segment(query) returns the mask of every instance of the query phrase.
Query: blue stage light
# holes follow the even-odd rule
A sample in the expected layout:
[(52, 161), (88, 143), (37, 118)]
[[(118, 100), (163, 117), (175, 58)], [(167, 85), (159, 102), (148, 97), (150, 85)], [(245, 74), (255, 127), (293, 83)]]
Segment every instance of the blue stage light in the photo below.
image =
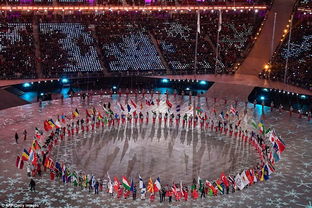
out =
[(262, 96), (260, 98), (262, 101), (266, 99), (264, 98), (266, 97)]
[(202, 80), (198, 83), (201, 85), (206, 85), (208, 83), (206, 81)]
[(65, 84), (69, 82), (70, 81), (66, 78), (62, 78), (61, 81), (64, 85)]
[(117, 87), (115, 86), (113, 86), (112, 89), (117, 89)]
[(306, 99), (307, 98), (306, 95), (301, 95), (300, 98), (302, 99)]
[(266, 88), (264, 88), (263, 91), (267, 92), (270, 91)]
[(188, 88), (187, 86), (186, 90), (190, 90), (189, 86)]
[(167, 79), (162, 79), (161, 82), (164, 83), (169, 83), (169, 80)]
[(27, 82), (23, 84), (23, 87), (27, 88), (31, 86), (31, 84)]

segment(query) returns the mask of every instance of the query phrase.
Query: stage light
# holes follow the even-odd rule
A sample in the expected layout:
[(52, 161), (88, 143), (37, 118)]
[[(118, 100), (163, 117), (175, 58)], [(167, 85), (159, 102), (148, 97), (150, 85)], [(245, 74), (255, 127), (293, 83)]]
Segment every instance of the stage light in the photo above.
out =
[(66, 78), (62, 78), (61, 81), (64, 85), (65, 84), (69, 82), (70, 81)]
[(201, 85), (206, 85), (208, 83), (206, 81), (202, 80), (198, 83)]
[(260, 100), (264, 101), (262, 100), (265, 100), (265, 98), (266, 97), (262, 96), (261, 95)]
[(40, 93), (41, 96), (45, 95), (43, 94), (45, 93)]
[(266, 88), (264, 88), (263, 91), (267, 92), (270, 91)]
[(164, 83), (169, 83), (169, 80), (167, 79), (162, 79), (161, 82)]
[(190, 90), (189, 86), (188, 88), (187, 86), (186, 90)]
[(27, 88), (31, 86), (31, 84), (27, 82), (23, 84), (23, 87)]
[(113, 86), (112, 89), (117, 89), (117, 87), (115, 86)]
[(300, 97), (301, 99), (305, 99), (308, 98), (304, 95), (301, 95)]

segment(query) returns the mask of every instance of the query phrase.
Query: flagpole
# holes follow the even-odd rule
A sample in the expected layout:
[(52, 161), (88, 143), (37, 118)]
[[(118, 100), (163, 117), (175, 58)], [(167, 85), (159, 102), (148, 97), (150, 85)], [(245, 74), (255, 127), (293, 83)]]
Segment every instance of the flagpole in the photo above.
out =
[(219, 41), (220, 37), (221, 25), (221, 20), (222, 14), (220, 9), (219, 12), (219, 19), (218, 23), (217, 38), (217, 42), (216, 51), (215, 70), (215, 74), (217, 74), (218, 68), (217, 69), (218, 64), (219, 54)]
[(286, 62), (285, 67), (284, 80), (284, 82), (287, 86), (287, 79), (288, 65), (289, 59), (290, 43), (291, 39), (292, 29), (293, 15), (291, 15), (290, 25), (289, 30), (289, 36), (287, 50)]
[(200, 31), (200, 13), (198, 9), (197, 12), (197, 26), (196, 37), (195, 52), (194, 69), (195, 79), (196, 77), (197, 67), (198, 59), (197, 55), (198, 51), (198, 39)]

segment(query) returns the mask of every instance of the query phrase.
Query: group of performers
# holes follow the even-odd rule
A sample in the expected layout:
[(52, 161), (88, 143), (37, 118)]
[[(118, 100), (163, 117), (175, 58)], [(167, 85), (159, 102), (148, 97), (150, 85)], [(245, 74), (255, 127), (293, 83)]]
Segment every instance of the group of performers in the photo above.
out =
[[(124, 186), (125, 176), (121, 184), (115, 176), (113, 182), (109, 177), (104, 179), (98, 179), (93, 175), (86, 174), (79, 171), (74, 170), (62, 162), (53, 160), (52, 155), (53, 147), (59, 144), (62, 140), (70, 138), (76, 134), (85, 133), (92, 131), (99, 128), (111, 128), (117, 126), (130, 126), (140, 124), (165, 125), (174, 126), (174, 122), (177, 127), (193, 129), (198, 127), (202, 130), (214, 132), (234, 138), (240, 139), (254, 146), (259, 155), (259, 163), (254, 167), (243, 171), (247, 178), (247, 186), (259, 181), (267, 180), (272, 170), (274, 162), (272, 159), (268, 146), (264, 141), (263, 136), (253, 131), (243, 128), (238, 114), (231, 115), (227, 114), (223, 117), (217, 116), (215, 112), (212, 116), (205, 113), (185, 113), (182, 115), (178, 112), (165, 112), (147, 111), (138, 113), (135, 111), (126, 113), (123, 111), (116, 113), (110, 108), (110, 104), (106, 105), (104, 104), (102, 113), (94, 107), (86, 110), (86, 116), (82, 119), (77, 108), (72, 115), (68, 116), (61, 115), (56, 118), (57, 122), (50, 121), (56, 126), (55, 129), (49, 130), (49, 135), (45, 140), (42, 134), (38, 136), (40, 143), (40, 148), (33, 150), (37, 156), (37, 161), (28, 161), (32, 168), (32, 175), (35, 176), (40, 172), (43, 165), (45, 171), (49, 170), (51, 181), (56, 177), (61, 178), (64, 183), (72, 183), (77, 186), (91, 190), (95, 190), (95, 194), (99, 191), (104, 191), (118, 198), (128, 198), (132, 193), (134, 200), (136, 193), (136, 184), (129, 190), (128, 186)], [(156, 192), (159, 192), (160, 202), (164, 201), (167, 196), (170, 202), (173, 198), (178, 201), (182, 199), (187, 200), (190, 192), (192, 198), (196, 199), (200, 196), (202, 197), (208, 194), (212, 195), (223, 194), (228, 194), (231, 186), (232, 193), (240, 189), (237, 185), (236, 177), (223, 175), (218, 179), (211, 183), (207, 180), (201, 184), (195, 179), (190, 187), (181, 184), (165, 185), (161, 185), (160, 189), (151, 191), (143, 186), (140, 178), (139, 182), (141, 199), (145, 199), (147, 192), (151, 192), (149, 196), (151, 201), (155, 201)]]

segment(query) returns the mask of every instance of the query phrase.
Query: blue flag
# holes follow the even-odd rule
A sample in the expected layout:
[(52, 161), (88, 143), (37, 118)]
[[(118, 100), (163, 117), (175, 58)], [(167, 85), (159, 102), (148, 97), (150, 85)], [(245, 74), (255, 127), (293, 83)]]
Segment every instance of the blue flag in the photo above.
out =
[(131, 108), (129, 104), (127, 104), (128, 113), (129, 112), (131, 111)]
[(133, 179), (131, 179), (131, 184), (130, 191), (133, 192), (134, 190), (134, 186)]

